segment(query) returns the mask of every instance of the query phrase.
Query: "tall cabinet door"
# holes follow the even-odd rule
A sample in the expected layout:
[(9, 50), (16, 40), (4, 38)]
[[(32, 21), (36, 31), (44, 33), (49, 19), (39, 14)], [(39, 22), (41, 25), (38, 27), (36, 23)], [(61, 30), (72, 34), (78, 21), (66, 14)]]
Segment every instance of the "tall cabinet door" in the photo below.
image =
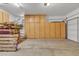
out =
[(39, 39), (39, 35), (40, 37), (39, 32), (40, 32), (39, 29), (39, 22), (40, 18), (39, 20), (40, 16), (34, 16), (35, 18), (34, 17), (34, 22), (35, 26), (34, 24), (35, 32), (35, 39)]
[(24, 25), (25, 31), (25, 36), (26, 38), (30, 38), (30, 27), (29, 16), (25, 16), (24, 24), (25, 26)]
[(39, 36), (40, 34), (40, 39), (44, 39), (45, 37), (45, 17), (44, 16), (40, 16), (40, 20), (39, 27), (40, 31), (39, 29), (40, 33)]
[(63, 21), (61, 24), (61, 39), (65, 39), (66, 30), (65, 23)]
[(39, 23), (35, 23), (35, 27), (34, 25), (35, 29), (35, 39), (39, 39), (40, 35), (38, 34), (40, 34), (39, 27)]
[(56, 34), (55, 31), (55, 29), (56, 31), (55, 26), (56, 28), (55, 23), (50, 23), (50, 33), (49, 31), (50, 35), (50, 39), (55, 39)]
[(30, 38), (30, 25), (27, 21), (24, 28), (26, 29), (25, 32), (25, 36), (26, 38)]
[(49, 23), (50, 22), (46, 22), (45, 25), (45, 39), (49, 39), (50, 37), (49, 32), (50, 32), (49, 28), (50, 30)]
[(30, 38), (29, 35), (30, 37), (29, 31), (30, 33), (29, 23), (28, 19), (29, 21), (29, 16), (25, 16), (24, 25), (25, 32), (25, 36), (26, 38)]
[(61, 37), (61, 27), (60, 29), (61, 24), (60, 26), (61, 23), (55, 23), (56, 25), (56, 39), (60, 39)]
[(35, 37), (34, 33), (35, 35), (34, 29), (35, 31), (35, 27), (33, 22), (30, 22), (29, 28), (30, 30), (29, 35), (30, 33), (30, 38), (33, 39), (35, 38), (34, 35)]
[(34, 29), (35, 31), (34, 26), (35, 28), (34, 23), (34, 16), (30, 16), (29, 21), (29, 25), (30, 33), (29, 31), (30, 35), (30, 38), (34, 39)]
[(45, 37), (45, 24), (44, 23), (40, 23), (39, 25), (40, 31), (39, 29), (40, 33), (41, 34), (39, 34), (41, 39), (44, 39)]
[(25, 30), (26, 34), (25, 32), (26, 38), (32, 38), (33, 40), (34, 36), (34, 17), (32, 16), (25, 16)]

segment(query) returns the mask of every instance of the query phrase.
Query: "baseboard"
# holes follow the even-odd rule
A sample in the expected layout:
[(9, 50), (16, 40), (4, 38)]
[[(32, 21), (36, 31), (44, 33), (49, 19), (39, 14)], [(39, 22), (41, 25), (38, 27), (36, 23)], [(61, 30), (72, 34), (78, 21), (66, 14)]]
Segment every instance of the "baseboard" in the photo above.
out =
[(67, 39), (74, 42), (79, 43), (78, 41), (73, 41), (75, 40)]

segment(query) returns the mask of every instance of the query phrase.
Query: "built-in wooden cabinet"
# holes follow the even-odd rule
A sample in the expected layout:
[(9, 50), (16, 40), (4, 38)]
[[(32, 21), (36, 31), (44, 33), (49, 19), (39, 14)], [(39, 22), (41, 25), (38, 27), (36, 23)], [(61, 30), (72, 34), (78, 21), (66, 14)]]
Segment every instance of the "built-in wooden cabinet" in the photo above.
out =
[(25, 16), (25, 20), (24, 18), (25, 24), (24, 22), (25, 26), (24, 24), (25, 28), (25, 34), (26, 38), (37, 39), (65, 39), (65, 34), (66, 36), (65, 31), (66, 31), (65, 28), (66, 30), (65, 23), (63, 22), (50, 22), (47, 20), (46, 20), (45, 16), (39, 15), (35, 15), (31, 16), (32, 15), (29, 16)]

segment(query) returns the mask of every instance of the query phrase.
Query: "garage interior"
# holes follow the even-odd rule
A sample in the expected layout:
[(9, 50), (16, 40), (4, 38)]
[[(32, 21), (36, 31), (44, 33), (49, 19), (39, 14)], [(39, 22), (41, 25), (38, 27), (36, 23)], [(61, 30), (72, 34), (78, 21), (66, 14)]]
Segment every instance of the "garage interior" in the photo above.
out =
[(72, 55), (70, 56), (78, 56), (79, 54), (79, 25), (78, 27), (79, 23), (79, 3), (1, 3), (0, 6), (0, 55), (3, 56), (3, 55), (8, 56), (64, 56), (64, 55), (68, 56)]

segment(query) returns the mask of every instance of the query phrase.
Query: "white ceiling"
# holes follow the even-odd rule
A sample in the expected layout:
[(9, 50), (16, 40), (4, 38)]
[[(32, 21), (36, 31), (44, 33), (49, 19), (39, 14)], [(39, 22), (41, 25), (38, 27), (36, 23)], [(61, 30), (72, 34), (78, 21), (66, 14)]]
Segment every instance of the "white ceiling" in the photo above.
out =
[(43, 3), (22, 3), (23, 5), (23, 7), (17, 7), (14, 5), (10, 3), (6, 4), (8, 3), (2, 3), (4, 4), (0, 4), (0, 8), (4, 9), (14, 15), (19, 16), (23, 14), (45, 14), (51, 16), (64, 16), (74, 10), (78, 8), (79, 8), (79, 3), (50, 3), (50, 5), (48, 6), (44, 6)]

